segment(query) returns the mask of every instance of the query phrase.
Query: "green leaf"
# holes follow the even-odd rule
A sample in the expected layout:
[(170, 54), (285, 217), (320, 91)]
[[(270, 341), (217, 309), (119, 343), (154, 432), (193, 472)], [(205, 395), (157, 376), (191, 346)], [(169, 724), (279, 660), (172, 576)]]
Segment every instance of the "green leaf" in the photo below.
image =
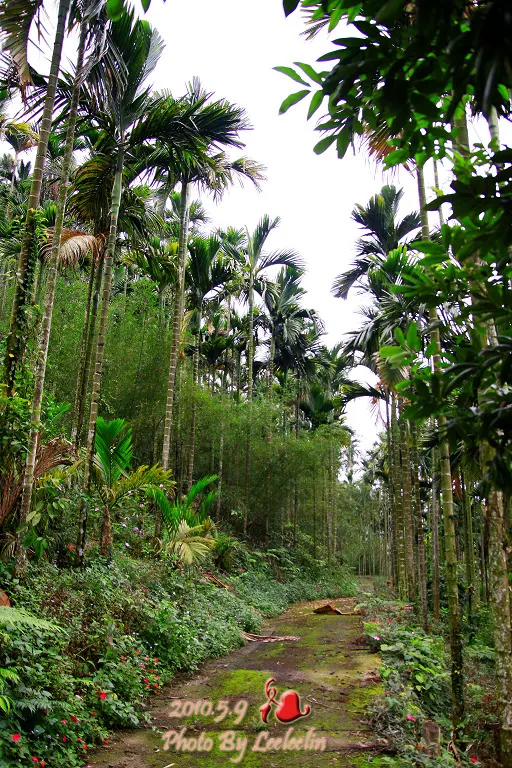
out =
[(345, 155), (348, 148), (351, 142), (352, 137), (351, 130), (345, 129), (338, 135), (337, 140), (337, 150), (338, 158), (342, 159)]
[(281, 105), (279, 112), (279, 114), (283, 114), (287, 112), (289, 108), (296, 104), (305, 98), (310, 92), (309, 90), (303, 90), (292, 94), (285, 99)]
[(336, 139), (336, 135), (332, 135), (322, 139), (322, 140), (315, 145), (314, 150), (315, 154), (321, 154), (329, 148), (333, 144)]
[(108, 0), (106, 5), (108, 18), (113, 21), (119, 21), (122, 16), (124, 8), (124, 0)]
[(284, 11), (286, 16), (288, 16), (295, 11), (299, 4), (300, 0), (283, 0), (283, 5)]
[(322, 78), (320, 74), (315, 71), (311, 65), (299, 62), (294, 62), (295, 65), (302, 69), (307, 76), (316, 83), (320, 85), (322, 84)]
[(305, 81), (295, 70), (290, 67), (284, 66), (277, 66), (272, 69), (288, 76), (293, 80), (305, 86), (310, 87), (308, 82)]
[(396, 339), (401, 346), (405, 346), (405, 337), (402, 331), (398, 326), (396, 329), (395, 327), (394, 334)]
[(308, 121), (318, 109), (323, 101), (324, 95), (324, 91), (320, 90), (314, 93), (312, 97), (308, 111), (307, 117)]
[(151, 2), (151, 0), (141, 0), (141, 2), (144, 12), (146, 13), (150, 6)]
[(407, 331), (406, 338), (407, 344), (409, 348), (419, 352), (421, 348), (421, 340), (418, 334), (417, 324), (414, 320), (409, 326)]

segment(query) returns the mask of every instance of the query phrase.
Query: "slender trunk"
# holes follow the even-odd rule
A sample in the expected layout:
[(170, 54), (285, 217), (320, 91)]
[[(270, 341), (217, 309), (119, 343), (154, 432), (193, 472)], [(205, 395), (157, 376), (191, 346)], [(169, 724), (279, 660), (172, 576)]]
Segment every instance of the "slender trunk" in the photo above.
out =
[(169, 466), (171, 439), (173, 428), (175, 384), (176, 380), (176, 369), (180, 342), (183, 314), (185, 275), (189, 225), (189, 185), (187, 179), (182, 179), (180, 221), (180, 228), (178, 252), (178, 268), (177, 287), (173, 311), (172, 338), (171, 343), (169, 372), (164, 429), (162, 456), (162, 466), (167, 470)]
[(417, 429), (415, 424), (411, 424), (412, 446), (412, 466), (414, 482), (414, 503), (416, 515), (417, 527), (418, 579), (418, 589), (420, 600), (422, 624), (426, 633), (428, 630), (427, 577), (426, 579), (425, 547), (423, 519), (421, 503), (420, 482)]
[[(19, 516), (19, 524), (25, 526), (30, 510), (33, 489), (36, 458), (41, 422), (41, 410), (54, 303), (58, 272), (57, 270), (69, 182), (69, 176), (72, 159), (75, 128), (85, 50), (87, 27), (84, 21), (81, 26), (76, 65), (76, 72), (69, 112), (65, 147), (62, 165), (62, 175), (60, 181), (51, 253), (48, 265), (48, 275), (40, 338), (37, 353), (34, 387), (32, 400), (31, 425), (24, 476), (22, 497)], [(25, 551), (21, 545), (21, 532), (17, 540), (17, 567), (22, 569), (26, 563)]]
[(406, 559), (408, 600), (414, 600), (416, 596), (415, 562), (414, 553), (412, 503), (411, 480), (411, 464), (409, 446), (409, 437), (408, 433), (407, 422), (400, 412), (402, 407), (401, 403), (399, 398), (399, 427), (400, 433), (401, 475), (403, 491), (403, 497), (402, 501), (405, 539), (405, 549)]
[(440, 598), (439, 575), (439, 507), (438, 494), (437, 471), (437, 453), (435, 449), (432, 450), (432, 483), (431, 492), (432, 514), (432, 547), (433, 569), (433, 580), (432, 584), (433, 596), (433, 616), (436, 621), (440, 621)]
[(76, 425), (76, 443), (77, 447), (82, 443), (82, 434), (86, 411), (88, 386), (94, 371), (94, 359), (93, 355), (96, 332), (96, 326), (105, 262), (104, 255), (100, 253), (100, 258), (98, 263), (91, 308), (89, 324), (83, 364), (83, 372), (80, 381), (80, 389), (77, 393), (78, 399), (78, 413)]
[(218, 473), (217, 492), (216, 505), (217, 519), (220, 519), (223, 481), (223, 465), (224, 443), (224, 415), (222, 411), (220, 426), (219, 449)]
[[(124, 154), (123, 147), (124, 137), (121, 136), (118, 153), (112, 196), (109, 237), (104, 262), (104, 275), (102, 301), (97, 337), (94, 370), (92, 388), (83, 483), (84, 494), (88, 495), (94, 448), (95, 434), (104, 357), (105, 339), (111, 289), (118, 225), (118, 220), (121, 203), (123, 180), (123, 170)], [(83, 564), (85, 548), (88, 506), (85, 498), (81, 504), (77, 549), (77, 561), (79, 565)]]
[[(450, 632), (451, 666), (452, 718), (455, 739), (460, 724), (464, 716), (464, 688), (462, 642), (462, 625), (458, 594), (456, 535), (453, 501), (452, 480), (449, 445), (445, 437), (441, 437), (439, 448), (440, 459), (442, 507), (444, 530), (445, 570)], [(426, 240), (430, 239), (424, 179), (422, 169), (417, 167), (417, 175), (422, 231), (422, 237)], [(433, 308), (429, 311), (432, 328), (431, 337), (435, 347), (433, 360), (435, 372), (441, 370), (441, 345), (437, 311)], [(442, 436), (445, 431), (447, 422), (444, 414), (438, 417), (438, 429)]]
[(201, 335), (202, 307), (198, 307), (198, 331), (195, 344), (193, 366), (193, 381), (194, 385), (193, 392), (193, 404), (192, 408), (190, 432), (189, 453), (187, 489), (189, 492), (193, 483), (193, 474), (195, 454), (195, 438), (197, 414), (197, 408), (196, 389), (198, 384), (199, 374), (199, 363), (200, 355)]
[(274, 332), (272, 332), (270, 343), (269, 360), (268, 381), (267, 394), (271, 400), (272, 399), (274, 372), (275, 345), (275, 341)]
[(469, 499), (465, 482), (464, 475), (461, 468), (460, 473), (460, 482), (464, 532), (466, 580), (467, 604), (468, 623), (472, 628), (473, 615), (475, 603), (476, 583), (475, 570), (474, 547), (473, 525), (470, 499)]
[(404, 530), (403, 507), (401, 489), (401, 485), (398, 479), (399, 475), (400, 462), (399, 433), (394, 394), (392, 395), (391, 436), (391, 440), (393, 448), (393, 464), (395, 495), (395, 531), (397, 555), (398, 591), (399, 596), (402, 600), (406, 599), (407, 587), (406, 558), (405, 549)]
[(249, 325), (247, 351), (247, 361), (248, 379), (247, 398), (248, 402), (251, 402), (253, 393), (253, 373), (254, 351), (254, 276), (251, 272), (249, 287), (249, 310), (248, 315)]
[(505, 768), (512, 768), (512, 648), (510, 591), (508, 581), (507, 552), (505, 542), (503, 496), (494, 490), (490, 492), (488, 504), (489, 524), (489, 597), (494, 616), (494, 637), (496, 652), (496, 671), (498, 702), (500, 722), (500, 732), (501, 762)]
[(22, 359), (26, 338), (27, 317), (26, 312), (30, 299), (36, 261), (36, 212), (39, 207), (40, 201), (44, 168), (51, 128), (58, 76), (70, 0), (60, 0), (59, 5), (55, 38), (53, 48), (51, 66), (49, 75), (34, 167), (18, 266), (9, 332), (4, 367), (4, 380), (9, 396), (14, 395), (16, 373)]
[(85, 356), (91, 312), (91, 308), (96, 269), (96, 264), (95, 259), (91, 256), (91, 265), (85, 311), (84, 322), (81, 339), (76, 388), (71, 433), (72, 442), (77, 443), (77, 432), (78, 416), (80, 408), (80, 400), (83, 378), (85, 374)]

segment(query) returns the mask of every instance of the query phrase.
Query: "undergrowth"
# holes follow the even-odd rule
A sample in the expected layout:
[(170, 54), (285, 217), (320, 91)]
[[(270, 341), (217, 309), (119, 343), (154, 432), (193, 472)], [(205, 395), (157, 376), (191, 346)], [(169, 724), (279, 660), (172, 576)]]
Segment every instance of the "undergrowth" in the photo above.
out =
[(38, 765), (44, 768), (72, 768), (84, 764), (90, 746), (108, 738), (109, 730), (115, 727), (132, 727), (144, 720), (150, 694), (159, 696), (163, 685), (179, 670), (194, 671), (205, 659), (225, 654), (243, 643), (241, 631), (257, 632), (264, 617), (282, 612), (291, 602), (354, 593), (354, 583), (342, 573), (330, 579), (302, 570), (297, 562), (282, 562), (279, 569), (270, 567), (264, 553), (245, 553), (230, 576), (220, 572), (217, 577), (232, 589), (221, 589), (197, 571), (185, 571), (146, 560), (136, 560), (118, 552), (110, 564), (98, 560), (82, 571), (62, 569), (41, 561), (30, 566), (26, 580), (21, 585), (4, 565), (2, 575), (3, 586), (13, 604), (63, 627), (65, 632), (50, 632), (26, 626), (4, 628), (0, 648), (0, 668), (7, 668), (18, 674), (18, 682), (7, 681), (7, 692), (12, 708), (0, 716), (0, 767)]
[(382, 763), (401, 768), (420, 766), (427, 768), (447, 768), (458, 765), (494, 765), (495, 746), (492, 742), (496, 722), (495, 709), (492, 700), (495, 682), (493, 672), (494, 650), (487, 644), (491, 635), (488, 624), (488, 615), (476, 615), (476, 622), (466, 637), (465, 692), (466, 717), (461, 727), (457, 745), (453, 746), (450, 719), (451, 702), (450, 683), (450, 660), (446, 638), (443, 633), (447, 625), (441, 621), (435, 626), (430, 634), (422, 630), (409, 606), (382, 597), (370, 597), (362, 607), (366, 618), (365, 631), (370, 648), (380, 653), (382, 660), (380, 671), (386, 693), (377, 699), (370, 712), (371, 727), (389, 741), (396, 755), (382, 759)]

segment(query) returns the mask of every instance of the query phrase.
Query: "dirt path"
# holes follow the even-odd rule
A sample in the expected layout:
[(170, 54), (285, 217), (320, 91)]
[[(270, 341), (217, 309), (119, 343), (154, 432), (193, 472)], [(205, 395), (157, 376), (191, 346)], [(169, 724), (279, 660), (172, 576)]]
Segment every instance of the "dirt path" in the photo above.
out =
[[(269, 634), (300, 636), (300, 641), (267, 643), (253, 642), (223, 658), (209, 662), (194, 676), (181, 676), (165, 689), (151, 708), (152, 727), (118, 734), (115, 740), (92, 755), (91, 765), (106, 768), (189, 768), (201, 765), (211, 768), (240, 764), (246, 768), (318, 768), (326, 766), (352, 767), (368, 765), (370, 755), (374, 756), (371, 763), (375, 768), (381, 763), (375, 752), (376, 738), (369, 730), (364, 717), (366, 706), (381, 689), (374, 674), (379, 662), (378, 656), (369, 653), (360, 643), (362, 628), (360, 616), (316, 615), (312, 610), (326, 601), (295, 605), (279, 617), (267, 623), (263, 631)], [(275, 705), (266, 725), (261, 720), (260, 707), (266, 703), (265, 682), (275, 677), (276, 701), (289, 689), (299, 692), (301, 712), (310, 706), (310, 714), (286, 725), (275, 718)], [(202, 704), (204, 714), (176, 717), (171, 714), (194, 706), (202, 700), (208, 700), (213, 710), (208, 716), (209, 703)], [(356, 598), (343, 598), (330, 601), (344, 611), (352, 611)], [(185, 728), (182, 739), (192, 751), (177, 749), (180, 731)], [(223, 715), (224, 700), (231, 711), (221, 722), (213, 722)], [(247, 701), (247, 710), (241, 722), (234, 724), (246, 707), (240, 701)], [(193, 701), (187, 708), (178, 701)], [(164, 735), (171, 743), (166, 751)]]

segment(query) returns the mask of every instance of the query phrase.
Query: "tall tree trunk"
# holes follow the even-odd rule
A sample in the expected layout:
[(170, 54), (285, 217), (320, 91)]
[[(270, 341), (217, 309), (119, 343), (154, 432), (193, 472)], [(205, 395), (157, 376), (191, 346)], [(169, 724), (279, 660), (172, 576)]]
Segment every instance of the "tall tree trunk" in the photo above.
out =
[(101, 252), (97, 269), (91, 307), (83, 365), (83, 370), (80, 382), (80, 390), (77, 390), (78, 402), (78, 412), (76, 424), (76, 443), (77, 447), (81, 445), (84, 422), (86, 416), (87, 398), (88, 388), (94, 372), (94, 344), (96, 336), (96, 330), (97, 320), (105, 262), (104, 254)]
[(180, 343), (183, 314), (185, 282), (185, 273), (187, 253), (190, 208), (189, 201), (189, 185), (187, 180), (183, 178), (182, 183), (180, 206), (180, 227), (178, 251), (178, 268), (177, 287), (173, 311), (172, 335), (166, 405), (162, 454), (162, 466), (167, 470), (169, 466), (171, 440), (173, 429), (174, 406), (176, 375), (176, 368)]
[[(449, 444), (445, 438), (441, 438), (439, 448), (440, 459), (442, 507), (444, 530), (445, 570), (450, 632), (451, 664), (452, 720), (455, 738), (464, 714), (464, 692), (462, 638), (462, 625), (458, 591), (456, 537)], [(430, 239), (423, 170), (418, 166), (417, 171), (418, 188), (422, 229), (422, 237), (426, 240)], [(432, 326), (431, 337), (435, 347), (433, 358), (435, 372), (441, 370), (441, 346), (437, 311), (434, 307), (430, 312), (430, 322)], [(446, 416), (440, 415), (438, 419), (438, 429), (442, 436), (446, 428)]]
[(503, 768), (512, 768), (512, 644), (510, 594), (508, 579), (507, 554), (505, 542), (503, 496), (494, 490), (490, 492), (488, 504), (489, 520), (489, 595), (494, 617), (494, 637), (496, 652), (496, 672), (500, 729), (500, 756)]
[(251, 270), (249, 289), (248, 301), (249, 305), (248, 316), (249, 325), (247, 351), (247, 361), (248, 379), (247, 398), (248, 402), (252, 402), (253, 388), (253, 373), (254, 351), (254, 276)]
[(433, 616), (436, 621), (440, 621), (440, 596), (439, 573), (439, 505), (437, 474), (437, 452), (434, 448), (432, 451), (432, 478), (431, 493), (432, 515), (432, 556), (433, 578), (432, 582), (433, 598)]
[(48, 81), (36, 155), (19, 258), (9, 333), (8, 337), (4, 367), (4, 381), (10, 396), (14, 394), (16, 372), (21, 362), (26, 341), (26, 309), (30, 301), (36, 260), (35, 252), (36, 240), (36, 214), (40, 201), (44, 168), (51, 128), (54, 105), (67, 16), (71, 0), (60, 0), (59, 5), (55, 38), (53, 47), (51, 66)]
[(397, 558), (398, 592), (400, 599), (405, 600), (407, 592), (407, 577), (404, 530), (403, 507), (401, 489), (401, 485), (399, 481), (400, 461), (399, 434), (398, 423), (396, 411), (395, 397), (392, 394), (391, 413), (391, 441), (393, 449), (393, 464), (395, 497), (394, 501), (395, 505), (395, 519), (396, 523), (395, 530)]
[(77, 445), (77, 431), (78, 415), (80, 407), (80, 397), (82, 386), (83, 377), (85, 373), (85, 354), (90, 320), (92, 299), (95, 280), (96, 268), (97, 265), (95, 259), (91, 256), (91, 264), (85, 310), (84, 323), (81, 338), (77, 377), (71, 432), (71, 439)]
[[(72, 159), (74, 138), (84, 59), (87, 28), (87, 23), (82, 21), (77, 56), (76, 71), (69, 111), (65, 148), (62, 165), (62, 175), (60, 181), (51, 253), (48, 265), (48, 275), (41, 331), (37, 355), (31, 417), (31, 429), (28, 446), (19, 519), (19, 524), (25, 526), (30, 510), (34, 480), (34, 475), (41, 420), (41, 411), (48, 350), (58, 272), (57, 271), (69, 182), (69, 176)], [(21, 545), (21, 534), (18, 534), (17, 545), (17, 570), (22, 569), (26, 563), (25, 551)]]
[[(111, 290), (113, 266), (116, 246), (119, 214), (121, 203), (123, 180), (124, 151), (123, 146), (125, 136), (121, 136), (118, 152), (112, 195), (110, 225), (108, 242), (104, 262), (104, 275), (102, 301), (96, 343), (95, 361), (91, 395), (83, 485), (84, 495), (89, 494), (90, 476), (94, 452), (94, 444), (104, 357), (105, 339)], [(84, 498), (81, 505), (77, 546), (77, 561), (79, 565), (83, 565), (86, 539), (88, 501)]]
[(416, 515), (417, 527), (418, 581), (418, 589), (420, 600), (422, 623), (423, 628), (427, 633), (428, 629), (427, 579), (426, 575), (425, 552), (425, 547), (423, 519), (421, 503), (420, 480), (417, 427), (412, 422), (411, 426), (412, 446), (412, 466), (414, 482), (414, 503)]
[(405, 539), (405, 546), (407, 573), (407, 588), (409, 600), (414, 600), (416, 596), (416, 574), (414, 550), (411, 475), (411, 464), (409, 446), (409, 438), (407, 421), (401, 413), (402, 406), (399, 398), (399, 419), (400, 441), (401, 467), (401, 475), (403, 491), (403, 497), (402, 501)]
[(193, 405), (192, 410), (190, 431), (189, 452), (187, 491), (190, 491), (193, 483), (193, 476), (195, 453), (195, 438), (197, 414), (197, 409), (196, 388), (198, 384), (199, 376), (199, 367), (201, 340), (201, 335), (202, 307), (198, 308), (198, 331), (195, 344), (193, 366), (193, 381), (194, 385), (193, 394)]

